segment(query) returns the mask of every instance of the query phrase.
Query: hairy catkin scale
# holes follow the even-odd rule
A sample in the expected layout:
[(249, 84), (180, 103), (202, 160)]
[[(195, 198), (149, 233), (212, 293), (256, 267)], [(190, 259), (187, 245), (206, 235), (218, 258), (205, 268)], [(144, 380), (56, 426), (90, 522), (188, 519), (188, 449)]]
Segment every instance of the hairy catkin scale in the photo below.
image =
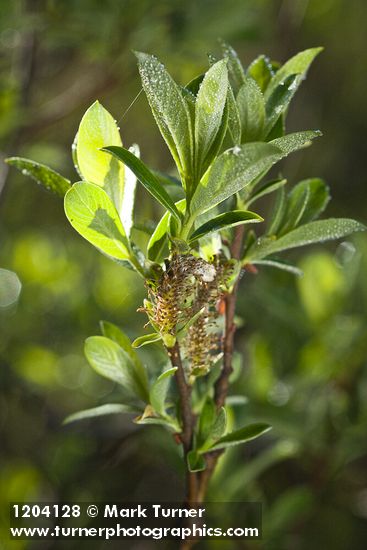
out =
[(231, 277), (233, 270), (233, 265), (226, 259), (218, 256), (214, 257), (210, 263), (200, 258), (187, 254), (175, 254), (166, 263), (166, 269), (158, 281), (148, 285), (150, 301), (149, 310), (146, 306), (144, 310), (149, 316), (150, 320), (163, 336), (175, 336), (178, 330), (196, 314), (203, 310), (195, 322), (188, 330), (181, 344), (185, 365), (189, 374), (195, 376), (206, 374), (209, 370), (214, 359), (220, 348), (220, 341), (216, 324), (218, 313), (216, 305), (226, 288), (226, 283)]

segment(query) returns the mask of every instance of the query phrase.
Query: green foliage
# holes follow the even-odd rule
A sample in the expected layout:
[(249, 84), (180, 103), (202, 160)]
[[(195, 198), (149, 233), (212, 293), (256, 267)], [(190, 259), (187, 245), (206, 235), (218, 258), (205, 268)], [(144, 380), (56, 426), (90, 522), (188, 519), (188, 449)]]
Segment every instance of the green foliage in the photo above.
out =
[(351, 219), (331, 219), (310, 222), (291, 231), (285, 235), (277, 239), (270, 237), (266, 237), (257, 241), (246, 254), (246, 261), (252, 261), (265, 258), (267, 256), (285, 250), (324, 241), (338, 239), (346, 236), (354, 232), (365, 230), (365, 226)]
[[(274, 165), (290, 154), (310, 145), (322, 132), (313, 129), (286, 134), (286, 118), (292, 100), (320, 48), (305, 50), (280, 67), (265, 56), (258, 57), (245, 70), (232, 46), (223, 44), (223, 59), (216, 60), (210, 55), (210, 67), (184, 87), (178, 84), (155, 56), (136, 52), (142, 84), (155, 120), (176, 164), (179, 178), (150, 169), (140, 157), (139, 146), (123, 147), (118, 127), (112, 116), (99, 102), (95, 102), (82, 118), (73, 147), (73, 162), (82, 180), (73, 184), (47, 167), (25, 159), (11, 158), (9, 162), (64, 198), (66, 216), (76, 231), (105, 255), (138, 272), (145, 280), (148, 296), (143, 308), (154, 331), (137, 338), (132, 342), (116, 325), (101, 322), (102, 335), (86, 339), (85, 354), (90, 364), (97, 373), (123, 387), (126, 404), (109, 404), (70, 415), (65, 422), (123, 412), (140, 412), (135, 423), (160, 425), (179, 434), (184, 445), (188, 468), (192, 473), (206, 469), (206, 455), (250, 441), (266, 433), (271, 427), (266, 423), (253, 423), (235, 430), (232, 408), (236, 403), (236, 398), (223, 407), (212, 386), (221, 374), (220, 363), (222, 359), (220, 344), (228, 335), (220, 319), (222, 304), (236, 287), (242, 265), (270, 266), (299, 275), (301, 269), (273, 256), (283, 251), (310, 244), (341, 238), (366, 227), (351, 219), (318, 219), (330, 199), (327, 184), (317, 178), (303, 180), (286, 192), (287, 179), (280, 177), (263, 180)], [(135, 193), (138, 180), (164, 210), (160, 220), (144, 220), (139, 227), (153, 227), (147, 243), (137, 237)], [(157, 375), (151, 365), (146, 369), (135, 349), (158, 342), (171, 359), (173, 365)], [(269, 215), (249, 211), (248, 206), (276, 191), (276, 199)], [(192, 395), (195, 414), (189, 444), (184, 439), (188, 412), (185, 401)], [(269, 362), (265, 361), (265, 389), (254, 383), (259, 393), (267, 391), (273, 380)], [(245, 231), (247, 225), (265, 220), (269, 223), (263, 232)], [(233, 228), (240, 226), (245, 238), (235, 241)], [(232, 384), (239, 375), (240, 365), (228, 380)], [(178, 381), (168, 398), (169, 384), (175, 377)], [(174, 359), (181, 346), (182, 355)]]
[(210, 447), (211, 450), (218, 450), (237, 445), (245, 443), (259, 437), (270, 430), (272, 428), (268, 424), (260, 423), (255, 423), (234, 431), (218, 439), (215, 444)]
[(65, 196), (65, 212), (68, 219), (72, 226), (87, 240), (105, 254), (117, 260), (129, 260), (130, 254), (125, 232), (116, 209), (110, 198), (104, 190), (95, 184), (83, 182), (79, 182), (74, 185)]
[(145, 346), (150, 344), (153, 343), (159, 342), (162, 338), (160, 334), (155, 332), (150, 334), (144, 335), (135, 339), (132, 344), (133, 348), (137, 348)]
[(195, 103), (195, 150), (196, 174), (200, 177), (207, 166), (209, 166), (220, 148), (226, 130), (225, 125), (221, 133), (222, 139), (216, 142), (216, 138), (220, 129), (223, 124), (223, 115), (227, 99), (228, 81), (227, 69), (225, 60), (221, 60), (213, 65), (206, 74), (200, 86)]
[(115, 342), (103, 336), (94, 336), (87, 339), (85, 345), (85, 354), (91, 366), (101, 375), (121, 385), (130, 395), (133, 399), (137, 397), (143, 400), (148, 400), (148, 384), (146, 371), (140, 363), (133, 362), (129, 354)]
[(174, 81), (168, 73), (165, 68), (154, 56), (143, 53), (135, 52), (138, 59), (138, 65), (144, 89), (152, 111), (158, 126), (168, 146), (175, 161), (184, 183), (185, 187), (189, 189), (191, 183), (187, 179), (192, 168), (194, 143), (193, 142), (193, 130), (189, 106), (180, 88)]
[(150, 402), (154, 410), (160, 415), (165, 416), (165, 402), (170, 381), (171, 377), (174, 375), (178, 368), (174, 367), (166, 370), (156, 379), (151, 388), (150, 393)]
[(267, 88), (270, 82), (274, 75), (274, 71), (271, 63), (268, 57), (264, 55), (260, 55), (250, 64), (247, 70), (247, 74), (255, 80), (260, 88), (263, 93)]
[(119, 404), (106, 404), (93, 408), (77, 412), (70, 415), (64, 420), (63, 424), (68, 424), (77, 421), (94, 418), (98, 417), (112, 414), (131, 413), (135, 413), (139, 410), (135, 407), (129, 405)]
[[(171, 223), (171, 214), (169, 210), (161, 218), (151, 236), (147, 245), (147, 253), (149, 260), (156, 261), (161, 261), (168, 241), (168, 235), (170, 231)], [(182, 200), (175, 203), (175, 205), (179, 212), (184, 213), (186, 208), (186, 199), (182, 199)]]
[(100, 322), (101, 329), (103, 336), (112, 340), (118, 344), (129, 356), (131, 360), (135, 366), (136, 370), (140, 372), (143, 380), (146, 377), (144, 368), (142, 363), (138, 355), (133, 348), (129, 338), (120, 328), (113, 324), (105, 321)]
[[(365, 12), (364, 0), (348, 3), (348, 13), (339, 2), (243, 2), (227, 0), (200, 3), (156, 2), (43, 2), (34, 13), (31, 3), (12, 2), (2, 13), (1, 138), (5, 154), (31, 158), (52, 167), (72, 182), (82, 180), (67, 160), (68, 148), (84, 110), (98, 97), (118, 120), (140, 89), (131, 48), (143, 48), (160, 56), (179, 84), (204, 71), (204, 53), (214, 47), (217, 34), (235, 42), (244, 65), (244, 74), (254, 78), (264, 94), (269, 81), (280, 68), (273, 56), (290, 49), (295, 53), (306, 44), (326, 43), (327, 49), (302, 85), (304, 94), (296, 99), (288, 126), (285, 114), (276, 123), (269, 140), (291, 131), (321, 124), (327, 138), (276, 166), (251, 192), (248, 185), (237, 202), (234, 196), (207, 217), (235, 209), (256, 210), (266, 223), (244, 227), (246, 236), (253, 232), (256, 238), (265, 233), (273, 211), (271, 194), (248, 204), (264, 181), (286, 176), (285, 197), (299, 180), (314, 174), (327, 178), (334, 201), (322, 217), (340, 216), (365, 219), (364, 153), (365, 87), (367, 54), (360, 31)], [(256, 262), (259, 274), (245, 273), (241, 280), (238, 314), (246, 324), (236, 335), (239, 353), (247, 359), (231, 390), (248, 402), (234, 407), (227, 398), (229, 430), (260, 420), (273, 424), (272, 433), (222, 455), (210, 485), (208, 501), (262, 501), (264, 544), (272, 550), (293, 546), (340, 550), (364, 548), (364, 467), (366, 452), (366, 277), (366, 233), (343, 238), (341, 243), (330, 243), (276, 253), (277, 259)], [(141, 334), (142, 314), (134, 312), (144, 298), (142, 281), (132, 272), (108, 260), (66, 226), (58, 200), (27, 185), (26, 179), (11, 167), (2, 196), (0, 265), (16, 273), (23, 284), (19, 301), (16, 283), (0, 273), (1, 303), (13, 303), (1, 309), (1, 398), (3, 409), (0, 490), (4, 511), (9, 502), (36, 500), (47, 494), (62, 494), (65, 500), (84, 500), (86, 489), (98, 501), (116, 501), (116, 494), (133, 494), (141, 487), (153, 498), (175, 502), (182, 486), (179, 447), (164, 425), (128, 425), (131, 416), (112, 415), (58, 429), (56, 424), (69, 413), (99, 404), (121, 401), (118, 388), (95, 374), (79, 352), (84, 335), (95, 333), (95, 321), (103, 317), (125, 327), (132, 339)], [(142, 146), (142, 160), (152, 168), (165, 167), (178, 180), (142, 94), (119, 123), (125, 148), (136, 139)], [(144, 251), (147, 239), (164, 212), (141, 188), (131, 237), (122, 212), (121, 217), (126, 235)], [(202, 237), (192, 248), (206, 260), (229, 244), (235, 229)], [(163, 345), (138, 349), (153, 382), (163, 362)], [(230, 122), (222, 149), (241, 143), (234, 117)], [(193, 396), (207, 392), (207, 378), (218, 376), (221, 359), (209, 374), (194, 383)], [(288, 273), (272, 268), (273, 264), (291, 267), (285, 258), (305, 274), (295, 280)], [(184, 195), (177, 185), (162, 182), (175, 202)], [(271, 60), (263, 55), (251, 64), (251, 58), (264, 44), (270, 45)], [(254, 337), (262, 339), (268, 358), (252, 350)], [(169, 257), (172, 241), (167, 234), (159, 262)], [(176, 381), (172, 378), (169, 407), (177, 404)], [(27, 77), (27, 105), (23, 105), (23, 76)], [(0, 528), (0, 539), (7, 540), (6, 520)], [(33, 55), (27, 36), (35, 36), (36, 51)], [(209, 220), (201, 216), (193, 230)], [(28, 73), (27, 58), (37, 69)], [(218, 524), (230, 522), (224, 513)], [(234, 91), (228, 89), (228, 107)], [(11, 543), (22, 548), (27, 542)]]
[(286, 111), (296, 91), (300, 77), (297, 75), (290, 75), (276, 87), (267, 100), (265, 109), (266, 111), (266, 122), (264, 130), (264, 136), (267, 138), (279, 119)]
[(322, 133), (318, 130), (311, 130), (305, 131), (292, 133), (272, 140), (271, 144), (282, 150), (284, 156), (285, 156), (302, 148), (310, 145), (311, 140), (322, 135)]
[(108, 157), (99, 150), (106, 145), (122, 145), (120, 134), (116, 123), (108, 111), (97, 101), (86, 111), (82, 119), (78, 130), (76, 144), (76, 163), (84, 181), (100, 185), (110, 197), (116, 208), (119, 213), (124, 212), (124, 185), (125, 181), (124, 172), (124, 167), (115, 160)]
[(17, 168), (25, 175), (29, 176), (39, 184), (43, 186), (48, 190), (62, 197), (64, 196), (71, 186), (71, 182), (50, 168), (42, 164), (26, 159), (18, 157), (12, 157), (5, 160), (8, 164)]
[(226, 151), (216, 158), (211, 167), (203, 177), (193, 196), (190, 206), (191, 214), (197, 215), (206, 211), (212, 208), (243, 189), (253, 181), (261, 174), (269, 170), (272, 165), (279, 159), (281, 154), (280, 150), (272, 145), (264, 143), (254, 143), (233, 147), (235, 148)]
[(262, 92), (255, 80), (251, 77), (247, 77), (244, 83), (239, 90), (236, 100), (242, 130), (241, 137), (241, 142), (243, 143), (262, 140), (261, 139), (264, 132), (265, 116), (265, 104)]
[(180, 222), (180, 215), (174, 203), (166, 191), (152, 172), (146, 167), (142, 161), (129, 151), (121, 147), (112, 146), (103, 148), (102, 150), (112, 155), (117, 159), (126, 164), (135, 174), (138, 179), (151, 194), (155, 198), (175, 216)]
[(206, 469), (206, 463), (204, 458), (202, 454), (199, 453), (195, 450), (191, 450), (188, 454), (187, 458), (187, 462), (188, 466), (190, 472), (200, 472)]
[(263, 218), (254, 212), (237, 210), (220, 214), (202, 225), (190, 235), (189, 242), (191, 243), (210, 233), (219, 231), (240, 225), (250, 223), (255, 223), (262, 222)]
[(268, 84), (266, 91), (266, 96), (270, 97), (274, 90), (291, 75), (298, 75), (302, 77), (297, 83), (297, 87), (306, 74), (311, 64), (315, 58), (324, 48), (318, 47), (316, 48), (311, 48), (297, 54), (289, 60), (277, 71)]

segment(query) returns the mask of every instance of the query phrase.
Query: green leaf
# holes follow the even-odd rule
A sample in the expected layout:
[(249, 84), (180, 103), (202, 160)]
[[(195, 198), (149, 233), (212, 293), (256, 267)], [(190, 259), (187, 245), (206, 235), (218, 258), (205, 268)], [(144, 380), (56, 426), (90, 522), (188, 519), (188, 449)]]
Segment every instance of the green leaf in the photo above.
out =
[(115, 121), (109, 112), (97, 101), (88, 108), (80, 123), (77, 138), (77, 147), (76, 151), (78, 168), (82, 175), (82, 179), (86, 181), (103, 187), (106, 192), (110, 197), (114, 204), (118, 213), (121, 214), (123, 209), (124, 181), (124, 167), (119, 164), (116, 159), (112, 159), (100, 150), (105, 146), (115, 145), (122, 146), (119, 130)]
[(232, 432), (224, 436), (217, 441), (210, 449), (210, 451), (218, 450), (230, 447), (231, 446), (242, 444), (257, 438), (270, 430), (271, 426), (267, 424), (261, 423), (256, 423), (247, 426), (238, 430)]
[[(127, 236), (130, 236), (134, 221), (134, 212), (135, 198), (137, 182), (137, 178), (133, 171), (132, 171), (126, 165), (122, 202), (122, 206), (120, 214), (121, 220)], [(140, 150), (137, 144), (133, 144), (129, 149), (129, 153), (130, 151), (135, 157), (139, 158), (140, 154)]]
[(265, 105), (263, 95), (257, 83), (250, 77), (246, 77), (246, 79), (239, 91), (236, 100), (240, 118), (242, 131), (241, 134), (241, 142), (244, 143), (256, 141), (260, 140), (264, 131), (265, 115)]
[(142, 347), (149, 344), (158, 342), (162, 339), (161, 335), (155, 332), (156, 333), (151, 333), (137, 338), (134, 340), (132, 344), (133, 348), (137, 348)]
[(194, 95), (196, 96), (197, 95), (200, 88), (200, 86), (205, 76), (205, 73), (203, 73), (192, 79), (189, 83), (185, 85), (185, 88), (189, 91)]
[(93, 418), (106, 415), (115, 414), (128, 413), (132, 413), (136, 414), (139, 410), (138, 408), (129, 405), (121, 404), (105, 404), (97, 407), (76, 412), (66, 417), (63, 422), (64, 425), (68, 424), (72, 422), (87, 419)]
[(273, 259), (269, 260), (260, 260), (252, 262), (254, 266), (255, 265), (261, 265), (278, 268), (278, 269), (292, 273), (292, 274), (297, 276), (301, 276), (303, 275), (303, 271), (293, 265), (283, 261)]
[(71, 188), (71, 182), (50, 168), (42, 164), (20, 157), (10, 157), (5, 160), (6, 163), (15, 167), (22, 172), (22, 174), (30, 177), (48, 190), (62, 197), (64, 196), (67, 191)]
[(85, 354), (90, 364), (97, 373), (121, 385), (134, 397), (138, 396), (144, 401), (148, 402), (149, 396), (148, 391), (146, 374), (137, 369), (130, 356), (115, 342), (103, 336), (93, 336), (88, 338), (85, 343)]
[(330, 219), (314, 221), (299, 227), (277, 239), (271, 237), (258, 240), (248, 253), (246, 260), (250, 261), (262, 259), (269, 255), (285, 250), (320, 242), (342, 238), (356, 231), (362, 231), (366, 229), (364, 225), (352, 219), (338, 218), (339, 219), (331, 218)]
[(285, 124), (286, 112), (284, 112), (278, 119), (271, 131), (269, 133), (266, 137), (266, 141), (270, 142), (277, 138), (282, 137), (285, 135)]
[(102, 333), (104, 336), (116, 342), (130, 355), (134, 358), (138, 356), (132, 348), (131, 343), (129, 338), (119, 327), (112, 323), (107, 321), (100, 321), (100, 325)]
[(177, 433), (181, 432), (182, 430), (177, 418), (166, 414), (163, 416), (157, 416), (156, 412), (149, 403), (145, 408), (143, 414), (134, 419), (134, 422), (138, 424), (154, 424), (163, 426), (170, 429)]
[(297, 184), (297, 187), (302, 188), (302, 186), (307, 186), (309, 190), (309, 198), (304, 212), (300, 221), (301, 224), (307, 223), (314, 220), (316, 218), (324, 211), (330, 199), (329, 189), (325, 182), (318, 178), (312, 178), (305, 180), (303, 180)]
[(284, 214), (286, 210), (287, 205), (287, 201), (285, 191), (283, 186), (278, 191), (270, 220), (268, 229), (266, 233), (271, 235), (273, 234), (275, 235), (278, 231), (284, 218)]
[(213, 399), (208, 397), (205, 402), (201, 411), (199, 419), (198, 428), (198, 444), (199, 448), (203, 445), (208, 438), (213, 425), (215, 422), (217, 413), (216, 412), (216, 407), (214, 403)]
[(147, 252), (149, 260), (158, 262), (162, 259), (164, 250), (168, 242), (168, 232), (171, 213), (167, 210), (158, 223), (155, 230), (151, 236), (147, 246)]
[(286, 185), (287, 181), (286, 179), (278, 179), (267, 182), (257, 189), (257, 191), (246, 201), (246, 205), (248, 206), (253, 203), (260, 198), (277, 190)]
[(108, 195), (101, 187), (91, 183), (81, 182), (75, 184), (66, 194), (64, 204), (66, 216), (73, 227), (78, 232), (88, 241), (95, 246), (102, 252), (109, 256), (118, 260), (129, 260), (129, 252), (125, 232), (115, 207)]
[(209, 437), (214, 441), (220, 439), (223, 435), (225, 431), (227, 423), (227, 418), (226, 411), (224, 407), (221, 407), (221, 408), (218, 413), (215, 421), (210, 431)]
[(304, 78), (306, 74), (309, 67), (314, 59), (324, 48), (318, 47), (305, 50), (297, 54), (286, 62), (275, 74), (268, 86), (266, 92), (266, 96), (269, 97), (278, 85), (283, 81), (289, 76), (295, 74), (300, 75)]
[(309, 145), (312, 139), (316, 138), (321, 136), (323, 134), (318, 130), (307, 130), (309, 131), (304, 131), (292, 133), (275, 139), (269, 143), (278, 148), (283, 152), (283, 156), (286, 156), (293, 152), (298, 150)]
[(248, 211), (237, 210), (223, 213), (213, 218), (209, 221), (205, 223), (193, 232), (189, 238), (189, 243), (192, 243), (197, 240), (212, 232), (219, 231), (242, 224), (263, 222), (263, 218), (254, 212)]
[(144, 387), (148, 388), (148, 379), (147, 375), (146, 370), (138, 355), (133, 348), (130, 340), (128, 336), (118, 327), (112, 323), (105, 321), (101, 321), (100, 324), (103, 336), (107, 337), (117, 343), (129, 356), (134, 365), (137, 372), (144, 386)]
[(274, 74), (271, 63), (268, 57), (261, 55), (250, 64), (247, 70), (247, 74), (255, 80), (259, 86), (262, 92), (266, 92), (265, 91)]
[(264, 129), (264, 137), (268, 136), (278, 120), (286, 111), (297, 89), (298, 83), (300, 79), (300, 75), (290, 75), (278, 86), (274, 90), (267, 100), (266, 103), (266, 121)]
[(309, 186), (305, 185), (301, 185), (297, 184), (289, 193), (287, 199), (287, 206), (284, 214), (284, 218), (281, 224), (280, 230), (276, 233), (280, 234), (284, 234), (288, 232), (298, 226), (301, 220), (306, 208), (309, 199), (310, 193)]
[(182, 191), (181, 181), (177, 178), (171, 175), (162, 172), (157, 170), (151, 170), (152, 172), (163, 186), (171, 186), (172, 189), (175, 189), (177, 186)]
[(235, 92), (237, 92), (245, 81), (245, 74), (240, 60), (235, 50), (228, 44), (222, 41), (222, 49), (224, 57), (228, 60), (228, 70)]
[(280, 234), (284, 234), (299, 225), (311, 221), (319, 216), (325, 208), (330, 198), (328, 187), (323, 181), (317, 178), (302, 180), (292, 189), (288, 196), (287, 207), (284, 217), (285, 223), (282, 225)]
[(202, 213), (212, 208), (248, 185), (257, 177), (272, 166), (281, 156), (281, 152), (278, 148), (266, 143), (253, 143), (237, 146), (222, 153), (214, 162), (210, 168), (204, 175), (193, 196), (190, 206), (191, 214), (197, 214)]
[(156, 379), (151, 388), (150, 393), (150, 402), (153, 408), (157, 414), (164, 416), (165, 414), (165, 402), (169, 385), (171, 378), (177, 370), (176, 366), (165, 371)]
[(188, 454), (187, 457), (187, 461), (188, 467), (190, 472), (199, 472), (205, 470), (206, 466), (206, 463), (204, 457), (199, 453), (195, 450), (191, 450)]
[(198, 448), (198, 452), (202, 454), (211, 449), (214, 444), (222, 437), (225, 431), (227, 423), (227, 417), (225, 408), (221, 406), (221, 408), (214, 418), (214, 419), (208, 431), (206, 439), (202, 445)]
[(228, 129), (229, 109), (228, 102), (226, 102), (223, 113), (222, 119), (219, 130), (209, 151), (202, 165), (200, 172), (200, 177), (204, 174), (210, 165), (218, 154), (221, 148)]
[(195, 105), (195, 140), (197, 171), (201, 175), (201, 165), (205, 160), (215, 140), (221, 126), (223, 118), (223, 114), (226, 102), (228, 86), (228, 74), (226, 64), (228, 64), (225, 59), (214, 64), (207, 72), (200, 86)]
[(135, 52), (138, 59), (138, 65), (144, 89), (149, 103), (158, 126), (182, 175), (189, 173), (193, 157), (193, 133), (189, 109), (181, 90), (168, 73), (163, 64), (160, 63), (156, 57), (140, 52)]
[(232, 89), (229, 85), (228, 90), (227, 100), (228, 110), (228, 128), (233, 144), (237, 145), (241, 143), (241, 123), (240, 116), (238, 108), (234, 94)]
[[(162, 257), (163, 252), (168, 241), (168, 236), (170, 224), (170, 219), (171, 213), (167, 211), (162, 217), (151, 236), (149, 241), (147, 247), (148, 258), (152, 261), (160, 261)], [(180, 212), (184, 212), (186, 208), (186, 199), (182, 199), (182, 200), (175, 203), (176, 207)]]
[(103, 151), (107, 152), (114, 156), (117, 159), (128, 166), (138, 179), (154, 198), (155, 198), (166, 208), (180, 221), (180, 215), (173, 201), (160, 183), (158, 179), (138, 157), (123, 147), (112, 146), (110, 147), (104, 147)]

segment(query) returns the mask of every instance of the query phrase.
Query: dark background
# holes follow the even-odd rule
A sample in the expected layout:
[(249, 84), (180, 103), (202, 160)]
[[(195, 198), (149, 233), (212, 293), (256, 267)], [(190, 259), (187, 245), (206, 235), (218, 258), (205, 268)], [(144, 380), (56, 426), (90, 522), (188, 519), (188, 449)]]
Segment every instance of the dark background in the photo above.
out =
[[(317, 58), (289, 113), (288, 131), (320, 128), (325, 135), (310, 148), (288, 159), (281, 169), (291, 182), (317, 175), (329, 182), (333, 197), (327, 215), (354, 217), (366, 223), (367, 46), (366, 41), (367, 8), (364, 0), (179, 0), (129, 0), (0, 1), (0, 137), (2, 156), (23, 155), (45, 163), (76, 181), (69, 151), (82, 114), (97, 97), (120, 122), (124, 144), (139, 143), (145, 162), (164, 171), (172, 169), (170, 157), (155, 126), (143, 93), (124, 116), (141, 87), (132, 48), (157, 54), (179, 82), (184, 84), (207, 67), (206, 53), (218, 51), (218, 37), (230, 42), (238, 51), (245, 66), (261, 52), (283, 62), (301, 49), (322, 45), (326, 50)], [(102, 257), (72, 230), (63, 213), (62, 202), (0, 163), (0, 267), (16, 272), (23, 286), (19, 298), (10, 286), (10, 298), (2, 288), (0, 310), (0, 499), (4, 526), (8, 516), (7, 502), (17, 500), (180, 500), (183, 493), (181, 464), (178, 449), (170, 435), (157, 427), (138, 428), (126, 417), (107, 417), (62, 428), (62, 420), (68, 413), (119, 399), (117, 389), (92, 371), (83, 356), (83, 339), (99, 332), (98, 321), (103, 318), (121, 325), (132, 338), (141, 334), (144, 317), (136, 312), (145, 294), (139, 278)], [(268, 268), (256, 275), (244, 275), (238, 312), (243, 324), (237, 335), (238, 358), (244, 367), (231, 392), (248, 396), (249, 404), (234, 409), (232, 422), (269, 421), (273, 432), (254, 443), (230, 452), (222, 459), (209, 496), (211, 500), (263, 501), (265, 542), (247, 547), (280, 550), (365, 549), (367, 542), (367, 374), (366, 370), (367, 236), (360, 234), (346, 243), (308, 248), (288, 255), (306, 274), (300, 279)], [(147, 195), (139, 189), (139, 220), (159, 217)], [(0, 549), (49, 548), (53, 546), (7, 541), (5, 526), (0, 535)], [(144, 348), (142, 354), (150, 369), (158, 369), (161, 359), (158, 349)], [(76, 548), (81, 545), (69, 542), (61, 548)]]

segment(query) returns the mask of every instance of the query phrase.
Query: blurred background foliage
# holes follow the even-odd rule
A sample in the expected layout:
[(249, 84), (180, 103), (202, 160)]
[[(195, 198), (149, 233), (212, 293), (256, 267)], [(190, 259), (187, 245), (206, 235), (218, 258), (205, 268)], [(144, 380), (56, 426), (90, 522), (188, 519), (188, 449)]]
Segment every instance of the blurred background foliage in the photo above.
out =
[[(333, 197), (327, 214), (357, 218), (366, 224), (366, 177), (365, 162), (367, 59), (364, 28), (367, 21), (366, 0), (158, 0), (64, 0), (4, 0), (0, 6), (0, 128), (1, 156), (21, 154), (47, 164), (76, 181), (69, 150), (83, 112), (98, 97), (119, 121), (125, 144), (139, 143), (144, 161), (158, 169), (171, 170), (170, 158), (154, 124), (143, 95), (125, 112), (141, 89), (132, 49), (151, 52), (163, 59), (174, 76), (184, 84), (206, 67), (206, 53), (216, 51), (218, 36), (233, 44), (246, 64), (261, 52), (282, 61), (302, 49), (323, 44), (325, 51), (316, 62), (291, 111), (288, 129), (321, 128), (326, 135), (309, 149), (288, 159), (282, 169), (291, 182), (316, 175), (329, 182)], [(180, 500), (183, 490), (177, 445), (158, 427), (139, 428), (123, 417), (107, 417), (62, 428), (62, 419), (72, 411), (119, 399), (112, 383), (97, 376), (87, 365), (82, 352), (85, 337), (99, 332), (98, 321), (104, 318), (121, 325), (132, 338), (140, 334), (144, 319), (137, 311), (145, 292), (136, 276), (100, 256), (68, 226), (60, 201), (0, 164), (0, 427), (1, 431), (0, 476), (1, 519), (7, 523), (8, 501), (40, 499), (81, 500)], [(232, 422), (268, 421), (275, 427), (269, 436), (238, 451), (232, 450), (222, 459), (208, 498), (215, 500), (259, 500), (263, 501), (265, 542), (247, 546), (282, 550), (366, 548), (367, 535), (367, 368), (367, 235), (359, 235), (349, 242), (306, 249), (291, 255), (305, 274), (301, 279), (265, 267), (256, 275), (245, 273), (239, 303), (238, 355), (234, 393), (249, 397), (246, 405), (233, 407)], [(48, 543), (7, 542), (5, 531), (0, 534), (0, 549), (54, 548)], [(159, 213), (141, 189), (139, 220), (158, 219)], [(143, 349), (143, 357), (150, 368), (157, 369), (160, 361), (159, 349)], [(69, 542), (67, 548), (80, 548), (80, 543)], [(149, 548), (133, 542), (130, 548)]]

